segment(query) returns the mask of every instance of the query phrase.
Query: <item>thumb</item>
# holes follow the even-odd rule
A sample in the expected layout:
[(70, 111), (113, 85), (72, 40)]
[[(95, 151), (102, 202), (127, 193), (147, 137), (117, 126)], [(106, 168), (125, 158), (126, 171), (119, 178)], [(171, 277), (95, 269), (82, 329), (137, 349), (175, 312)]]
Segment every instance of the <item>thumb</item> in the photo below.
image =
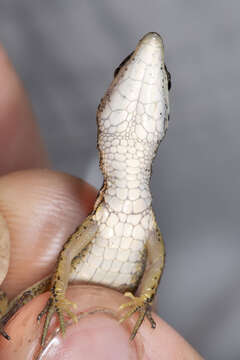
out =
[[(119, 359), (127, 359), (155, 360), (159, 359), (198, 360), (203, 359), (196, 352), (179, 334), (156, 315), (153, 316), (158, 326), (153, 330), (148, 323), (144, 321), (134, 341), (129, 343), (130, 332), (137, 317), (134, 316), (121, 326), (118, 321), (119, 307), (126, 299), (120, 294), (113, 290), (97, 286), (80, 285), (70, 287), (67, 297), (78, 305), (77, 312), (79, 319), (78, 324), (70, 324), (67, 328), (64, 338), (56, 330), (58, 322), (55, 317), (50, 327), (48, 344), (42, 351), (38, 359), (53, 360), (62, 360), (67, 358), (76, 359), (102, 360)], [(43, 324), (38, 325), (36, 321), (37, 314), (42, 310), (48, 298), (48, 294), (43, 294), (24, 307), (9, 324), (6, 329), (12, 339), (9, 343), (4, 339), (0, 339), (0, 357), (9, 360), (16, 359), (16, 352), (19, 359), (31, 359), (39, 353), (39, 346)], [(96, 308), (105, 310), (105, 312), (95, 312)], [(82, 315), (82, 312), (88, 312), (92, 315)]]

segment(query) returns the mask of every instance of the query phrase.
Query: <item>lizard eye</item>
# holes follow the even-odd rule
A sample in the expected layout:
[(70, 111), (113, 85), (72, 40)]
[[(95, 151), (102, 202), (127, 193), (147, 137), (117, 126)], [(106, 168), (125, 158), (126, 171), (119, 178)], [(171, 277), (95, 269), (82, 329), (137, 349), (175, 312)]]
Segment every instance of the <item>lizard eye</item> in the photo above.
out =
[(166, 66), (166, 64), (163, 66), (165, 66), (165, 70), (167, 75), (168, 85), (168, 89), (170, 92), (171, 88), (171, 75)]
[(117, 76), (120, 70), (126, 63), (131, 57), (134, 52), (134, 51), (130, 53), (120, 64), (115, 70), (114, 73), (114, 78)]

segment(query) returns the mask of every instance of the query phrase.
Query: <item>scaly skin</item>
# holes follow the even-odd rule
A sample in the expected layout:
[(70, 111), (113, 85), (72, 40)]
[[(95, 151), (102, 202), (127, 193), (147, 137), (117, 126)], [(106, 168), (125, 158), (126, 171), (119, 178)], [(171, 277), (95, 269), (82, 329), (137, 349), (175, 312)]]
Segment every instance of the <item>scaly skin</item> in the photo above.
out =
[(119, 322), (124, 321), (134, 313), (139, 311), (139, 317), (133, 330), (130, 339), (134, 338), (146, 315), (154, 329), (155, 323), (151, 315), (151, 305), (157, 290), (164, 266), (164, 244), (151, 206), (152, 200), (149, 186), (152, 162), (154, 158), (159, 144), (166, 132), (169, 114), (168, 92), (170, 85), (170, 79), (164, 61), (163, 41), (157, 33), (147, 33), (139, 43), (135, 51), (127, 57), (115, 72), (115, 77), (100, 104), (97, 112), (98, 134), (98, 146), (100, 153), (100, 165), (104, 178), (104, 184), (98, 195), (93, 211), (66, 242), (58, 258), (55, 271), (52, 276), (36, 284), (21, 294), (6, 307), (6, 297), (0, 294), (0, 308), (3, 315), (0, 322), (0, 332), (5, 338), (9, 338), (4, 329), (4, 325), (20, 307), (37, 295), (47, 290), (51, 290), (51, 295), (45, 307), (38, 317), (39, 321), (46, 313), (42, 342), (44, 346), (51, 317), (56, 313), (59, 319), (61, 331), (65, 333), (64, 313), (76, 321), (77, 317), (72, 311), (73, 304), (64, 297), (69, 283), (83, 282), (100, 284), (122, 291), (131, 300), (121, 306), (121, 310), (126, 310)]

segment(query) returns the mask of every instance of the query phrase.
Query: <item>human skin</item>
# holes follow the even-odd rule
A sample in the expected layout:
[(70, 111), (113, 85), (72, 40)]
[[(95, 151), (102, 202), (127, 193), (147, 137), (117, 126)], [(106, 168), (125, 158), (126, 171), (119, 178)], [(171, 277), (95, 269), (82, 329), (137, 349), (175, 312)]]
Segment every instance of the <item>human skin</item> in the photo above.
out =
[[(37, 128), (31, 106), (21, 83), (7, 57), (4, 49), (0, 47), (0, 176), (0, 215), (6, 221), (0, 221), (0, 241), (7, 243), (9, 233), (11, 242), (10, 268), (1, 288), (5, 290), (10, 298), (51, 272), (61, 247), (68, 236), (85, 217), (91, 209), (96, 196), (96, 190), (82, 180), (65, 174), (52, 171)], [(114, 359), (136, 359), (197, 360), (202, 358), (176, 331), (155, 314), (153, 315), (157, 325), (154, 331), (145, 320), (134, 342), (129, 343), (130, 328), (136, 320), (134, 316), (121, 326), (115, 317), (120, 305), (127, 300), (118, 292), (98, 286), (80, 285), (69, 287), (67, 297), (78, 304), (77, 313), (92, 310), (97, 307), (108, 308), (108, 313), (98, 313), (84, 317), (75, 325), (69, 326), (64, 337), (57, 335), (53, 340), (42, 358), (47, 359)], [(37, 297), (21, 309), (7, 325), (6, 330), (11, 337), (11, 341), (0, 338), (0, 358), (8, 360), (17, 359), (30, 360), (39, 348), (39, 343), (43, 324), (37, 324), (36, 318), (48, 299), (49, 293)], [(0, 270), (4, 277), (6, 270), (6, 263), (1, 269), (1, 256), (0, 259)], [(54, 332), (55, 319), (49, 331)]]

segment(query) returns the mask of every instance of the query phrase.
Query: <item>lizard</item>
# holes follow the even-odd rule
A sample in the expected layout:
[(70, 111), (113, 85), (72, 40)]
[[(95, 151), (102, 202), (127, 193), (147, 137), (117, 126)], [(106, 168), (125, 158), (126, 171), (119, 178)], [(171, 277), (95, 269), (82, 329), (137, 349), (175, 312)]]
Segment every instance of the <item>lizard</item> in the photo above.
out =
[(152, 208), (152, 198), (149, 185), (152, 171), (152, 163), (159, 145), (167, 130), (169, 118), (169, 92), (171, 85), (171, 78), (164, 61), (164, 49), (162, 37), (154, 32), (149, 32), (140, 40), (136, 48), (115, 70), (113, 79), (98, 107), (97, 114), (98, 135), (97, 144), (100, 155), (100, 167), (104, 178), (103, 185), (98, 194), (92, 211), (72, 235), (68, 238), (59, 254), (53, 274), (41, 280), (21, 293), (9, 303), (4, 293), (0, 291), (0, 334), (9, 340), (9, 336), (4, 329), (5, 325), (18, 309), (39, 294), (50, 291), (50, 296), (45, 307), (38, 316), (38, 321), (45, 315), (45, 320), (41, 342), (41, 347), (45, 344), (50, 322), (54, 314), (58, 316), (61, 333), (65, 334), (65, 325), (64, 316), (67, 315), (77, 322), (77, 317), (73, 310), (74, 304), (65, 297), (67, 286), (72, 283), (81, 283), (98, 284), (118, 290), (131, 300), (119, 306), (122, 313), (120, 322), (124, 321), (135, 313), (139, 314), (129, 340), (134, 339), (145, 317), (150, 321), (151, 327), (155, 328), (156, 324), (151, 314), (151, 308), (164, 269), (165, 249), (163, 239)]

